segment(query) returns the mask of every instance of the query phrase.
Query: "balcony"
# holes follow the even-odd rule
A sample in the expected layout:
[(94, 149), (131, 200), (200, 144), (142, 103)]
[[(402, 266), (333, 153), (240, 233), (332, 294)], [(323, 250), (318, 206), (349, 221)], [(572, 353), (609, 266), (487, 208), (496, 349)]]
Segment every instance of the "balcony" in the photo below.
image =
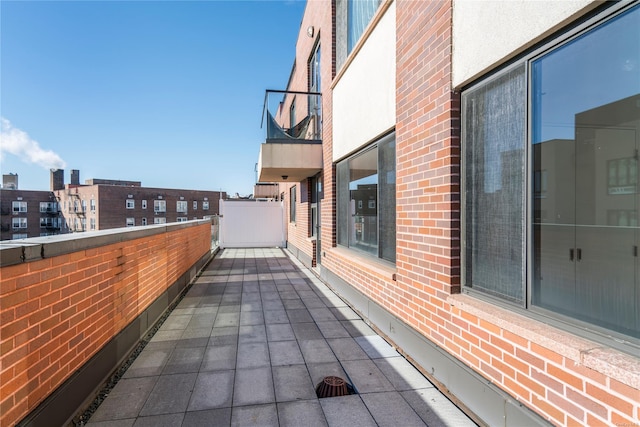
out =
[[(322, 103), (321, 94), (316, 92), (306, 92), (267, 90), (265, 94), (262, 123), (266, 130), (265, 142), (261, 146), (257, 165), (258, 181), (263, 183), (274, 182), (298, 182), (315, 175), (323, 169), (322, 148)], [(303, 117), (299, 111), (304, 111)]]

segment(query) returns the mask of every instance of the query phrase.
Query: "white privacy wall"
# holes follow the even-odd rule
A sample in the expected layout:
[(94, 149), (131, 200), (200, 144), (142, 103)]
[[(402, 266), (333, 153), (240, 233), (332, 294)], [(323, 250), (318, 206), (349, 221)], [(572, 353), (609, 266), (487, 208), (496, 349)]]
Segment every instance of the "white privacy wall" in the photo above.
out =
[(333, 95), (333, 161), (337, 160), (356, 150), (376, 137), (395, 126), (396, 42), (396, 9), (394, 1), (390, 6), (360, 50), (334, 88)]
[(459, 87), (518, 54), (579, 16), (601, 3), (591, 0), (461, 0), (453, 0), (453, 87)]
[(247, 248), (270, 247), (285, 247), (286, 241), (283, 205), (282, 201), (257, 201), (253, 200), (239, 201), (226, 201), (221, 199), (219, 204), (220, 220), (220, 240), (219, 247), (224, 248)]

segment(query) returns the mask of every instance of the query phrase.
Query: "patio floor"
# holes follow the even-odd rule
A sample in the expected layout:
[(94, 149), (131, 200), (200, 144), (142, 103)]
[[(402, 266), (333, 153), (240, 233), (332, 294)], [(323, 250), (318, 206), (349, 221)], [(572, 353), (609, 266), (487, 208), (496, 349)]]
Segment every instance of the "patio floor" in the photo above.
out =
[[(225, 249), (214, 258), (86, 424), (94, 427), (165, 426), (448, 426), (471, 426), (476, 425), (325, 285), (298, 261), (280, 249)], [(326, 376), (340, 376), (353, 385), (358, 394), (317, 399), (315, 388)]]

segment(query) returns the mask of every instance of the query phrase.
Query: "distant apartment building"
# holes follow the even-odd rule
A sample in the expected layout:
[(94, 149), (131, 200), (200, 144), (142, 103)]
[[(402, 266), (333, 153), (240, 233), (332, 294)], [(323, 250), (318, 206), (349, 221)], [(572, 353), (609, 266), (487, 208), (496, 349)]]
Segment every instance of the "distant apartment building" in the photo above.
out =
[(140, 181), (125, 181), (105, 179), (91, 179), (79, 185), (79, 170), (72, 170), (72, 184), (64, 184), (63, 169), (51, 170), (51, 191), (1, 190), (1, 229), (0, 240), (6, 240), (60, 234), (185, 221), (210, 217), (218, 214), (220, 197), (226, 198), (226, 192), (142, 187)]
[(55, 195), (50, 191), (40, 191), (13, 189), (7, 189), (3, 186), (0, 192), (0, 240), (10, 240), (59, 234), (64, 220), (61, 215)]

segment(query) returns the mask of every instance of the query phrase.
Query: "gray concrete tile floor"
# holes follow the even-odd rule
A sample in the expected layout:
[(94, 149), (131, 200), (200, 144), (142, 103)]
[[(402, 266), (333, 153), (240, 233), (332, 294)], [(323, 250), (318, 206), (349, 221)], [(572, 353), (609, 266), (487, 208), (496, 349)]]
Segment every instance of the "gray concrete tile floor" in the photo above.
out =
[[(89, 420), (88, 426), (98, 427), (183, 426), (349, 426), (475, 426), (466, 415), (433, 386), (422, 374), (381, 337), (309, 270), (282, 249), (224, 249), (215, 257)], [(341, 377), (352, 383), (358, 394), (318, 399), (315, 392), (316, 385), (330, 374)]]

